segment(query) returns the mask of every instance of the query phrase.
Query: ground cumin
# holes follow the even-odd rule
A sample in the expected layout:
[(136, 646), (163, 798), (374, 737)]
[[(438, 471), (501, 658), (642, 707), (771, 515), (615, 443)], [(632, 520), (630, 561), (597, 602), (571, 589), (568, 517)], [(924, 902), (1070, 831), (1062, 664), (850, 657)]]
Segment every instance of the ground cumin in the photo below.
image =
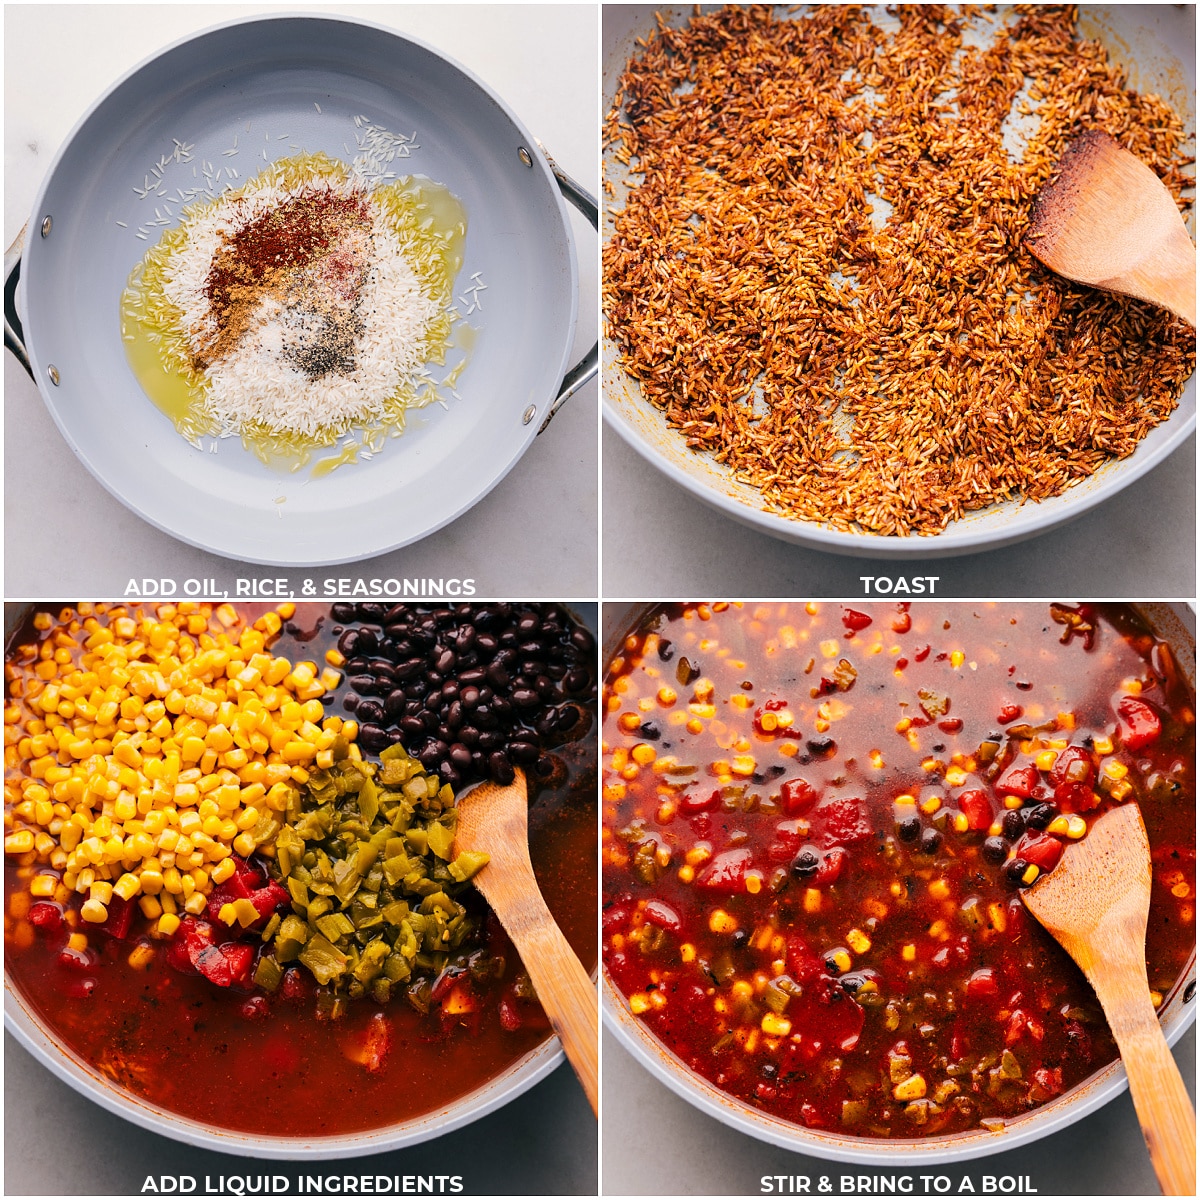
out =
[[(1074, 7), (1025, 6), (1006, 23), (994, 14), (922, 5), (895, 8), (900, 30), (885, 32), (858, 6), (814, 5), (802, 15), (778, 19), (768, 6), (728, 7), (671, 30), (663, 22), (628, 64), (605, 127), (610, 156), (630, 187), (604, 249), (603, 311), (622, 366), (688, 441), (761, 490), (768, 507), (796, 518), (881, 534), (937, 533), (967, 511), (1012, 498), (1044, 500), (1132, 451), (1151, 428), (1169, 416), (1194, 365), (1194, 332), (1162, 310), (1055, 278), (1020, 246), (1033, 202), (1070, 137), (1088, 128), (1102, 128), (1153, 167), (1179, 200), (1190, 180), (1182, 121), (1162, 99), (1132, 92), (1099, 43), (1078, 40)], [(1011, 160), (1003, 135), (1013, 113), (1036, 118), (1019, 162)], [(999, 29), (985, 49), (964, 43), (964, 32), (985, 20)], [(880, 228), (881, 199), (892, 208)]]

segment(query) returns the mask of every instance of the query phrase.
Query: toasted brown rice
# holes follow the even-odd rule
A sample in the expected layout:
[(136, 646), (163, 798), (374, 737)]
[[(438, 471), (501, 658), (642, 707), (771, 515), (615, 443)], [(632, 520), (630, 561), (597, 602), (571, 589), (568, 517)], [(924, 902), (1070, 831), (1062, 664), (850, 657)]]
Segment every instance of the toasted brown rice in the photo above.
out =
[[(1150, 305), (1076, 286), (1051, 274), (1021, 247), (1034, 199), (1070, 138), (1088, 127), (1104, 129), (1150, 165), (1184, 207), (1183, 188), (1191, 185), (1182, 121), (1164, 100), (1131, 91), (1099, 42), (1078, 40), (1074, 7), (1021, 6), (984, 49), (964, 44), (966, 23), (997, 18), (940, 6), (900, 6), (898, 33), (881, 30), (863, 8), (836, 4), (780, 20), (769, 7), (728, 7), (673, 29), (661, 23), (626, 67), (605, 136), (632, 184), (604, 248), (604, 312), (623, 367), (694, 449), (709, 452), (762, 492), (768, 507), (792, 517), (878, 534), (937, 533), (965, 512), (1012, 498), (1044, 500), (1133, 451), (1148, 431), (1170, 414), (1195, 363), (1191, 327)], [(1011, 161), (1004, 135), (1012, 110), (1035, 119), (1020, 161)], [(871, 219), (880, 198), (893, 208), (880, 228)]]

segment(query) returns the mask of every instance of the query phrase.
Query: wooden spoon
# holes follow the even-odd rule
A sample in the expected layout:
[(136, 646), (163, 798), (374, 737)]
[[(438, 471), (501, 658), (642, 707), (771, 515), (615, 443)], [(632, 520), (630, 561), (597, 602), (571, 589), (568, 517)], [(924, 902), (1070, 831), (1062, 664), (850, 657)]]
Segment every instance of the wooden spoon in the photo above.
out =
[(486, 781), (457, 799), (456, 851), (485, 851), (490, 862), (472, 879), (513, 941), (530, 976), (539, 999), (583, 1087), (594, 1113), (598, 1111), (598, 1001), (595, 987), (546, 906), (532, 869), (528, 845), (528, 800), (524, 775), (517, 769), (514, 782), (506, 788)]
[(1172, 195), (1152, 170), (1108, 135), (1092, 129), (1071, 142), (1057, 165), (1055, 179), (1039, 194), (1024, 243), (1027, 250), (1055, 272), (1077, 282), (1129, 295), (1164, 307), (1196, 326), (1196, 250)]
[(1151, 887), (1150, 851), (1140, 812), (1135, 804), (1127, 804), (1100, 816), (1084, 839), (1067, 847), (1058, 866), (1021, 894), (1028, 909), (1079, 965), (1098, 997), (1124, 1063), (1133, 1100), (1153, 1166), (1164, 1195), (1196, 1195), (1196, 1116), (1177, 1066), (1169, 1050), (1150, 997), (1145, 960), (1145, 938)]

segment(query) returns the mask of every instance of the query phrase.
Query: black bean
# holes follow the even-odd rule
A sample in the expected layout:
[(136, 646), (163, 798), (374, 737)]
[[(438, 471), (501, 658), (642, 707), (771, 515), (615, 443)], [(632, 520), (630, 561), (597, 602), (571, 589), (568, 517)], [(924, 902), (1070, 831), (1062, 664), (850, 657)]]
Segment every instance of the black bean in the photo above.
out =
[[(579, 720), (580, 710), (575, 706), (566, 704), (561, 711), (562, 715), (560, 728), (569, 729)], [(661, 728), (654, 722), (648, 721), (642, 723), (639, 728), (639, 736), (649, 741), (658, 741), (661, 737)]]
[(364, 655), (370, 655), (376, 652), (378, 645), (378, 638), (374, 630), (364, 627), (359, 629), (359, 635), (357, 647), (357, 653)]
[(539, 745), (523, 739), (510, 742), (508, 748), (510, 757), (516, 762), (522, 765), (526, 765), (536, 762), (540, 752)]
[(478, 745), (482, 751), (491, 751), (499, 748), (504, 745), (504, 738), (502, 734), (495, 730), (480, 730), (477, 734), (477, 741)]
[(462, 743), (469, 747), (474, 747), (479, 743), (480, 733), (476, 728), (470, 725), (464, 725), (459, 728), (459, 738)]
[(792, 860), (791, 869), (793, 874), (800, 878), (808, 878), (816, 874), (821, 864), (819, 855), (811, 849), (804, 849)]
[(394, 666), (393, 674), (396, 679), (403, 681), (411, 679), (424, 669), (424, 660), (420, 658), (411, 658)]
[(662, 661), (667, 662), (673, 658), (675, 653), (673, 643), (669, 640), (664, 638), (659, 640), (657, 650), (658, 656)]
[(406, 698), (403, 691), (399, 689), (394, 689), (387, 694), (384, 704), (385, 711), (389, 719), (394, 722), (404, 714), (406, 703)]
[(459, 653), (463, 653), (471, 649), (475, 644), (477, 635), (474, 626), (469, 624), (460, 628), (457, 632), (454, 639), (456, 648)]
[(475, 710), (480, 704), (480, 689), (474, 686), (468, 686), (461, 689), (460, 694), (460, 700), (464, 708), (468, 710)]
[(358, 643), (359, 637), (359, 633), (357, 629), (350, 628), (344, 631), (338, 641), (338, 649), (348, 660), (354, 657)]
[(570, 639), (575, 647), (585, 654), (593, 654), (595, 647), (595, 639), (589, 631), (579, 626), (573, 626)]
[(359, 742), (366, 750), (378, 752), (388, 745), (390, 740), (385, 730), (376, 723), (368, 723), (360, 726), (358, 737)]
[(906, 817), (899, 822), (897, 832), (900, 839), (905, 842), (915, 842), (919, 839), (921, 832), (921, 822), (919, 817), (912, 815)]
[(411, 738), (422, 736), (425, 732), (425, 725), (419, 717), (411, 716), (405, 716), (398, 722), (398, 726), (402, 733)]
[(451, 743), (449, 750), (449, 758), (452, 764), (462, 771), (469, 770), (471, 763), (471, 750), (461, 742)]
[(357, 711), (358, 719), (362, 722), (367, 722), (381, 726), (385, 718), (384, 705), (377, 700), (369, 699), (360, 702)]
[(352, 713), (356, 712), (359, 701), (359, 697), (352, 692), (346, 694), (343, 698), (342, 705), (345, 710)]
[(444, 648), (439, 652), (435, 650), (435, 656), (433, 660), (433, 666), (436, 671), (443, 674), (450, 672), (457, 665), (457, 657), (454, 651), (448, 648)]
[(488, 768), (489, 774), (493, 781), (502, 786), (506, 786), (512, 783), (515, 777), (513, 767), (507, 756), (501, 751), (495, 751), (488, 756)]
[(995, 864), (1002, 862), (1006, 857), (1008, 852), (1007, 845), (1003, 838), (998, 836), (993, 836), (986, 838), (981, 847), (981, 852), (985, 860)]
[(347, 622), (355, 620), (355, 606), (351, 603), (334, 603), (331, 607), (331, 615), (334, 620), (340, 622)]
[(437, 767), (438, 773), (443, 782), (447, 784), (452, 788), (456, 788), (461, 785), (462, 777), (458, 769), (448, 760), (442, 760)]
[(1035, 805), (1026, 811), (1026, 824), (1030, 827), (1036, 829), (1045, 829), (1058, 814), (1058, 807), (1053, 803), (1046, 802)]
[(536, 776), (543, 778), (547, 778), (554, 773), (554, 759), (549, 754), (543, 754), (539, 758), (534, 769)]
[(1025, 829), (1025, 815), (1022, 809), (1008, 809), (1002, 819), (1002, 826), (1003, 836), (1010, 842), (1015, 841), (1022, 835)]
[(571, 694), (577, 694), (586, 690), (589, 683), (589, 674), (584, 668), (576, 667), (568, 671), (563, 679), (564, 689)]
[(486, 670), (485, 676), (494, 688), (501, 690), (507, 689), (511, 681), (509, 674), (502, 665), (493, 661)]
[(819, 756), (828, 756), (832, 754), (836, 751), (836, 742), (831, 738), (827, 736), (821, 736), (808, 740), (806, 743), (807, 748), (811, 754)]
[(519, 618), (516, 628), (525, 640), (541, 631), (542, 624), (541, 620), (536, 614), (530, 613), (526, 613)]
[(458, 683), (464, 687), (468, 685), (478, 686), (483, 684), (487, 678), (488, 674), (486, 670), (481, 668), (473, 668), (460, 671), (458, 675)]
[(375, 690), (375, 680), (373, 676), (365, 674), (350, 676), (347, 681), (349, 685), (352, 689), (360, 694), (373, 694)]
[(477, 634), (476, 641), (476, 648), (484, 655), (494, 655), (498, 647), (498, 641), (496, 637), (490, 633), (481, 632)]
[(445, 700), (451, 700), (455, 699), (459, 696), (460, 688), (459, 680), (451, 679), (443, 683), (440, 690), (440, 696)]
[(942, 835), (937, 829), (929, 828), (923, 832), (920, 843), (922, 851), (927, 854), (936, 854), (940, 848), (942, 843)]
[(532, 708), (537, 706), (538, 702), (538, 695), (536, 691), (531, 688), (525, 687), (514, 689), (511, 696), (512, 703), (521, 708)]
[(1004, 871), (1005, 879), (1011, 887), (1018, 887), (1022, 885), (1022, 877), (1030, 865), (1026, 860), (1017, 858), (1009, 862)]

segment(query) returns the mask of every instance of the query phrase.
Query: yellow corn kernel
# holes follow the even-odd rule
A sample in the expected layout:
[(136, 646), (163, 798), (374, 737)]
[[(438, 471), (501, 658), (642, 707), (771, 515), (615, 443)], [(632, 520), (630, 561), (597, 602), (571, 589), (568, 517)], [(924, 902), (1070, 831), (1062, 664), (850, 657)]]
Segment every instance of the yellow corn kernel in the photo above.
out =
[(917, 802), (915, 797), (910, 794), (901, 794), (894, 799), (893, 804), (904, 807), (916, 806)]
[(844, 949), (838, 948), (829, 956), (839, 971), (843, 973), (849, 971), (852, 965), (852, 961), (848, 952)]
[(696, 955), (696, 947), (690, 943), (685, 943), (680, 946), (680, 957), (683, 962), (688, 963), (695, 961)]
[(1077, 814), (1071, 814), (1067, 819), (1067, 825), (1066, 832), (1069, 837), (1073, 839), (1078, 839), (1083, 837), (1087, 832), (1087, 823), (1084, 817)]
[(5, 836), (5, 852), (11, 854), (20, 854), (27, 853), (34, 849), (35, 841), (33, 831), (26, 829), (22, 829)]
[(188, 896), (183, 906), (186, 912), (193, 915), (198, 916), (202, 915), (205, 911), (207, 906), (207, 896), (197, 891)]
[(88, 940), (86, 934), (79, 932), (74, 932), (69, 935), (67, 943), (69, 949), (80, 954), (88, 948)]
[(709, 930), (718, 934), (730, 934), (738, 930), (738, 921), (722, 909), (715, 909), (709, 917)]
[[(29, 885), (29, 895), (42, 898), (53, 897), (58, 886), (58, 877), (51, 874), (41, 873), (34, 876)], [(10, 903), (10, 914), (17, 918), (26, 914), (14, 912)]]
[(1003, 800), (1003, 804), (1006, 809), (1014, 810), (1022, 807), (1024, 802), (1021, 797), (1013, 795), (1006, 795)]
[(127, 961), (130, 967), (136, 970), (147, 970), (156, 955), (152, 946), (144, 943), (135, 947), (128, 957)]
[(179, 917), (174, 914), (164, 912), (159, 918), (156, 927), (158, 933), (167, 936), (173, 935), (178, 929), (181, 922)]
[(902, 946), (901, 955), (903, 960), (909, 962), (915, 961), (916, 955), (916, 948), (915, 944), (909, 943)]
[(805, 912), (812, 914), (819, 912), (822, 904), (822, 895), (820, 890), (815, 888), (806, 888), (803, 894), (802, 903)]
[(930, 882), (928, 889), (929, 894), (936, 899), (945, 899), (949, 897), (950, 893), (950, 887), (945, 879), (939, 878)]
[(1052, 820), (1046, 828), (1046, 833), (1062, 836), (1068, 835), (1068, 817), (1061, 815)]
[(1095, 737), (1093, 741), (1093, 750), (1102, 755), (1113, 753), (1113, 743), (1111, 737), (1104, 735), (1103, 736)]
[(1122, 801), (1133, 791), (1133, 785), (1127, 780), (1122, 779), (1112, 783), (1108, 790), (1110, 796), (1115, 800)]
[(629, 997), (630, 1011), (636, 1015), (640, 1015), (648, 1011), (651, 1006), (651, 1001), (649, 995), (645, 993), (635, 993)]
[(1045, 750), (1038, 753), (1035, 758), (1035, 763), (1040, 771), (1047, 772), (1053, 768), (1057, 760), (1057, 752), (1053, 750)]
[(847, 941), (851, 949), (856, 953), (861, 955), (870, 950), (872, 944), (868, 936), (858, 929), (851, 929), (847, 935)]
[(768, 1036), (785, 1037), (791, 1033), (792, 1027), (792, 1022), (782, 1015), (778, 1015), (773, 1012), (769, 1012), (763, 1015), (761, 1023), (762, 1032)]
[(748, 980), (737, 980), (732, 984), (731, 993), (733, 999), (743, 1002), (752, 998), (754, 994), (754, 987)]
[(100, 924), (107, 920), (108, 913), (105, 905), (98, 899), (88, 898), (81, 907), (80, 914), (84, 920), (91, 923)]
[(927, 815), (931, 815), (937, 812), (941, 806), (941, 798), (938, 796), (930, 796), (919, 804), (921, 812)]
[(1040, 869), (1036, 864), (1030, 863), (1024, 872), (1021, 877), (1024, 884), (1029, 885), (1036, 881), (1040, 873)]

